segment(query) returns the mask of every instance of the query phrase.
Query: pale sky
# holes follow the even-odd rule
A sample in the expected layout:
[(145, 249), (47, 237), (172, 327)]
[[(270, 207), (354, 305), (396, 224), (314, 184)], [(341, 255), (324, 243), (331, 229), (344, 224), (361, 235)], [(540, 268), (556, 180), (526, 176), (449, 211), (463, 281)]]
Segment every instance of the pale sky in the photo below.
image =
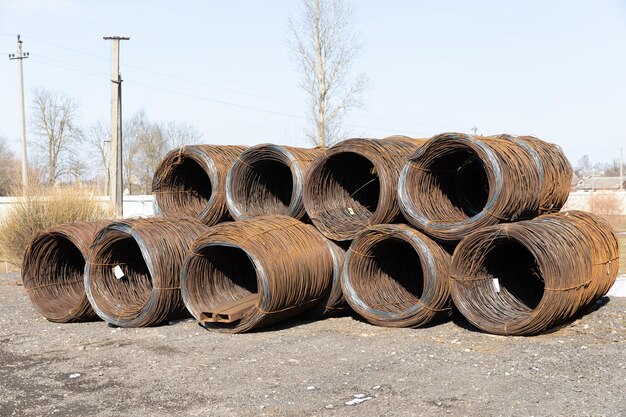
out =
[[(365, 108), (355, 111), (347, 121), (350, 134), (362, 137), (381, 137), (396, 134), (424, 137), (447, 131), (469, 132), (476, 125), (480, 134), (532, 134), (560, 145), (574, 164), (585, 153), (595, 162), (610, 162), (626, 143), (626, 1), (425, 1), (367, 1), (356, 1), (356, 26), (364, 46), (353, 70), (366, 73), (371, 83), (364, 96)], [(143, 107), (151, 120), (187, 122), (199, 128), (206, 143), (250, 145), (263, 142), (307, 146), (303, 131), (306, 121), (305, 93), (298, 88), (299, 76), (288, 41), (287, 20), (296, 8), (296, 1), (156, 1), (0, 0), (0, 73), (2, 97), (0, 104), (0, 135), (6, 136), (15, 151), (19, 146), (19, 116), (16, 61), (9, 61), (7, 54), (16, 52), (16, 34), (21, 34), (31, 58), (24, 60), (27, 118), (30, 112), (32, 88), (41, 87), (63, 91), (78, 101), (83, 125), (110, 120), (110, 46), (101, 36), (111, 34), (130, 34), (131, 40), (122, 43), (121, 71), (124, 82), (124, 118)]]

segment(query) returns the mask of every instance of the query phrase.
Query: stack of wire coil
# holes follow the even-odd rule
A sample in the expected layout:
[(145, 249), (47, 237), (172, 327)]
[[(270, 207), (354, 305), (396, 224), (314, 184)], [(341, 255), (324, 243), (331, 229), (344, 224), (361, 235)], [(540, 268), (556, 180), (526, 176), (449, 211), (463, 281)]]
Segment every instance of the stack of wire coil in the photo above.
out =
[(170, 151), (164, 158), (156, 169), (153, 178), (152, 191), (155, 196), (154, 205), (157, 214), (167, 217), (187, 217), (194, 218), (207, 225), (212, 225), (230, 219), (226, 203), (225, 190), (226, 176), (232, 164), (246, 147), (223, 145), (189, 145)]
[(170, 319), (178, 318), (187, 314), (180, 292), (180, 269), (190, 247), (198, 235), (209, 228), (194, 219), (177, 219), (151, 218), (149, 219), (134, 219), (115, 222), (100, 230), (93, 242), (85, 270), (85, 288), (90, 302), (98, 316), (109, 323), (119, 327), (143, 327), (161, 324)]
[(461, 241), (454, 253), (451, 276), (451, 292), (456, 307), (473, 324), (486, 332), (505, 335), (529, 335), (539, 333), (570, 318), (606, 293), (615, 281), (618, 271), (618, 242), (608, 223), (596, 216), (585, 212), (573, 211), (544, 215), (530, 221), (490, 226), (474, 232)]

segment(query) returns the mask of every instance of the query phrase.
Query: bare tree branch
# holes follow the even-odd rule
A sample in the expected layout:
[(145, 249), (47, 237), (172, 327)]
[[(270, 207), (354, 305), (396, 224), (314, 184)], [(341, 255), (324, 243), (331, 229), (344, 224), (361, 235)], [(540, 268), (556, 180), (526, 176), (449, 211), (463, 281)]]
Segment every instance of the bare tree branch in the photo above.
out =
[(9, 195), (18, 184), (18, 179), (21, 172), (19, 162), (15, 155), (8, 147), (6, 138), (0, 135), (0, 196), (4, 196)]
[(124, 156), (124, 187), (131, 193), (151, 193), (152, 179), (157, 166), (165, 155), (170, 149), (199, 142), (202, 135), (193, 125), (186, 123), (172, 122), (162, 123), (150, 121), (142, 108), (125, 123), (123, 136), (124, 144), (123, 152)]
[(70, 166), (72, 162), (72, 148), (82, 140), (83, 134), (78, 125), (78, 105), (74, 100), (62, 93), (41, 89), (35, 89), (33, 93), (33, 106), (35, 110), (31, 123), (36, 140), (34, 146), (41, 161), (45, 168), (47, 182), (52, 186), (71, 171)]
[(311, 124), (306, 133), (309, 140), (318, 146), (328, 146), (340, 139), (342, 128), (342, 121), (349, 111), (362, 105), (362, 95), (368, 83), (364, 73), (351, 80), (350, 75), (351, 68), (361, 46), (353, 31), (354, 10), (351, 3), (343, 0), (302, 0), (299, 16), (289, 20), (289, 30), (292, 36), (291, 42), (298, 62), (298, 67), (302, 75), (300, 86), (308, 95), (309, 113)]

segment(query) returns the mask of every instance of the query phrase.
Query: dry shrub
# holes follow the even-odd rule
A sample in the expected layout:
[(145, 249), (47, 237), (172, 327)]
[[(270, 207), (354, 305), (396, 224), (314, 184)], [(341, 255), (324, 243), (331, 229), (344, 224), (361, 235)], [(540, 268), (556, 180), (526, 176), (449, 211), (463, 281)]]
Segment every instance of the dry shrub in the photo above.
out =
[(615, 193), (601, 193), (595, 192), (590, 199), (590, 210), (591, 212), (604, 218), (614, 226), (617, 221), (618, 221), (623, 209), (621, 200)]
[(110, 218), (111, 214), (106, 202), (101, 200), (94, 196), (93, 190), (77, 185), (65, 186), (45, 187), (33, 186), (29, 187), (22, 198), (21, 188), (15, 189), (13, 195), (20, 196), (16, 198), (16, 202), (0, 218), (0, 255), (7, 261), (15, 265), (21, 265), (23, 255), (28, 244), (38, 233), (47, 228), (58, 224), (79, 221), (86, 221)]

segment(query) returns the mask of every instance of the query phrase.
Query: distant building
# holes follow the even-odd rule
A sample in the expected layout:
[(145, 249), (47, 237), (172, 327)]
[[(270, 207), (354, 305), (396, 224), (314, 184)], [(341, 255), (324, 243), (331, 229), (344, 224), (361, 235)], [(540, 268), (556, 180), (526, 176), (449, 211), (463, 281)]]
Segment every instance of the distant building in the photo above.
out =
[(572, 188), (576, 190), (584, 191), (601, 190), (615, 190), (626, 189), (626, 181), (623, 181), (620, 188), (620, 177), (580, 177), (574, 176), (572, 183)]

